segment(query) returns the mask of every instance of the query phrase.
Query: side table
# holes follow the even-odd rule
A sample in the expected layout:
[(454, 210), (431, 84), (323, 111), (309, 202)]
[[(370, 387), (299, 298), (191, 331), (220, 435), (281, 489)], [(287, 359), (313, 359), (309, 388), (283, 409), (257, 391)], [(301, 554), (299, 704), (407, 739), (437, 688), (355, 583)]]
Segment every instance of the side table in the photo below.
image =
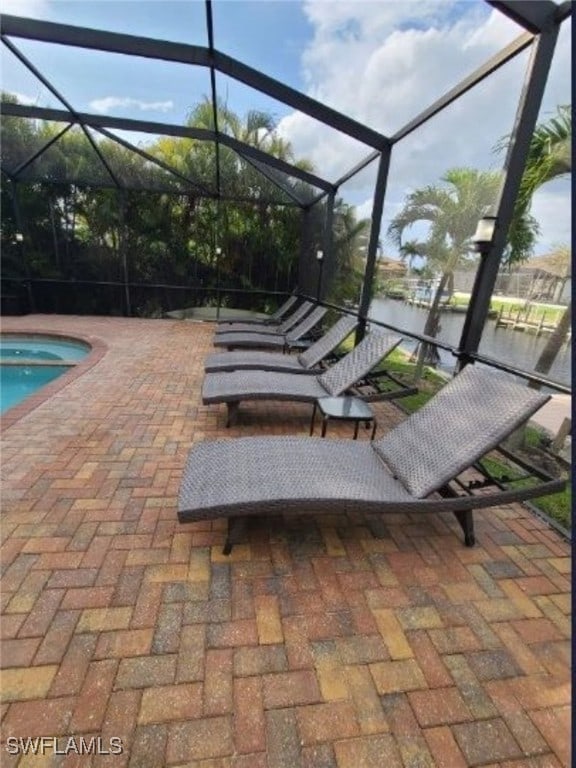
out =
[(355, 425), (353, 439), (357, 439), (359, 426), (360, 422), (372, 423), (372, 430), (370, 439), (373, 440), (375, 435), (377, 424), (374, 413), (369, 405), (361, 399), (355, 396), (342, 396), (340, 397), (331, 397), (319, 398), (314, 404), (311, 421), (310, 430), (310, 436), (314, 431), (316, 413), (317, 409), (321, 412), (322, 418), (321, 437), (325, 437), (327, 424), (330, 419), (346, 421), (353, 421)]

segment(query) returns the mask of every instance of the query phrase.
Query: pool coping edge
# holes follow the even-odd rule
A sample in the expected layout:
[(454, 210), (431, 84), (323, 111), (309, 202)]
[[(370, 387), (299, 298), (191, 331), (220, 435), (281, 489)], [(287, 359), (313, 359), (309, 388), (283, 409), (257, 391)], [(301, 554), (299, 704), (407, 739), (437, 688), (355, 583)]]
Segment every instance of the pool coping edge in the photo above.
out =
[(84, 335), (80, 333), (74, 336), (56, 332), (34, 332), (27, 329), (18, 330), (12, 329), (8, 331), (2, 331), (2, 335), (9, 336), (46, 336), (65, 341), (78, 341), (88, 345), (90, 350), (85, 358), (77, 362), (66, 372), (51, 382), (42, 387), (37, 394), (31, 394), (22, 402), (6, 410), (0, 417), (0, 434), (12, 426), (25, 416), (97, 364), (104, 356), (108, 349), (107, 344), (98, 337)]

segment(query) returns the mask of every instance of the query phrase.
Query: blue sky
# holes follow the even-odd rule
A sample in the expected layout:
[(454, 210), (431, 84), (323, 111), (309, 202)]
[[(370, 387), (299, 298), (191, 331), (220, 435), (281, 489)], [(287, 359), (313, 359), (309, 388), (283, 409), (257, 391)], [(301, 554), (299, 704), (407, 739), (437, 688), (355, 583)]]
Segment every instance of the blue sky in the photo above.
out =
[[(211, 92), (207, 70), (149, 61), (19, 41), (20, 48), (78, 109), (89, 111), (93, 100), (131, 98), (133, 103), (113, 106), (114, 113), (134, 117), (153, 112), (164, 113), (172, 123), (184, 120), (190, 106)], [(213, 17), (218, 49), (300, 90), (304, 88), (300, 60), (301, 52), (312, 38), (312, 27), (305, 17), (300, 2), (220, 1), (213, 4)], [(63, 23), (204, 46), (208, 43), (204, 0), (157, 2), (153, 0), (138, 2), (126, 0), (70, 1), (21, 0), (4, 4), (5, 11)], [(256, 92), (246, 90), (221, 78), (222, 96), (229, 95), (240, 112), (253, 108), (270, 106), (270, 101)], [(290, 111), (284, 104), (275, 104), (275, 116), (279, 119)], [(170, 100), (172, 104), (168, 110), (161, 105)], [(17, 91), (20, 83), (17, 76), (13, 88)]]
[[(216, 48), (388, 135), (393, 133), (523, 31), (482, 0), (302, 0), (213, 0)], [(208, 71), (198, 68), (20, 41), (16, 44), (78, 110), (171, 123), (182, 123), (193, 107), (211, 91)], [(385, 227), (412, 189), (437, 183), (448, 168), (463, 166), (498, 170), (504, 158), (493, 153), (494, 144), (511, 130), (527, 61), (525, 54), (399, 145), (393, 155), (384, 220)], [(3, 0), (3, 12), (59, 22), (206, 46), (205, 6), (203, 0), (75, 0)], [(367, 147), (231, 79), (217, 75), (218, 94), (240, 115), (253, 108), (273, 114), (282, 136), (291, 142), (297, 156), (310, 159), (318, 173), (333, 182), (371, 151)], [(557, 243), (571, 243), (570, 181), (564, 180), (545, 186), (535, 198), (533, 212), (542, 227), (537, 253), (545, 253)], [(540, 118), (550, 118), (558, 104), (571, 102), (571, 22), (567, 22), (562, 31)], [(3, 51), (2, 86), (26, 101), (59, 107), (58, 102)], [(358, 206), (362, 216), (369, 216), (375, 168), (371, 168), (339, 190), (346, 201)], [(130, 138), (145, 141), (141, 134)]]

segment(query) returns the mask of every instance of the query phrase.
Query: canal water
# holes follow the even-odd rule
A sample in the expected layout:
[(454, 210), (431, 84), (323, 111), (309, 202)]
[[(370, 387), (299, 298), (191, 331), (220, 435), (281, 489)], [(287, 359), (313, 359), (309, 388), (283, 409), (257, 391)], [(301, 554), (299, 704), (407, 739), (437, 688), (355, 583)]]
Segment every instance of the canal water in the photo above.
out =
[[(496, 328), (495, 320), (488, 320), (483, 333), (479, 353), (528, 372), (532, 372), (548, 338), (547, 333), (540, 336), (532, 334), (504, 328)], [(408, 305), (401, 301), (387, 298), (376, 298), (371, 305), (369, 315), (371, 319), (389, 324), (408, 331), (422, 333), (428, 313), (427, 309)], [(455, 347), (458, 346), (465, 317), (464, 313), (442, 312), (441, 319), (441, 329), (437, 339)], [(571, 386), (571, 343), (564, 344), (547, 377), (564, 385)], [(440, 367), (452, 372), (456, 360), (449, 351), (440, 350)], [(402, 346), (409, 350), (415, 348), (416, 342), (406, 340)]]

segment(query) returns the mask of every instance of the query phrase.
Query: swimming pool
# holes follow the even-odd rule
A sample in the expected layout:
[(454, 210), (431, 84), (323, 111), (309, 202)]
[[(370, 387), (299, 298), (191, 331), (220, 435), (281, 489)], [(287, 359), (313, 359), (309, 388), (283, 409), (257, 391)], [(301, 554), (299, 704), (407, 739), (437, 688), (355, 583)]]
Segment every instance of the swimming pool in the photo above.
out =
[(28, 335), (18, 334), (0, 334), (0, 414), (18, 404), (67, 371), (90, 352), (90, 346), (82, 341), (39, 334)]
[(12, 334), (0, 334), (0, 358), (3, 363), (11, 361), (20, 363), (24, 361), (41, 362), (75, 362), (85, 357), (90, 350), (89, 346), (83, 342), (69, 339), (37, 334), (32, 335)]

